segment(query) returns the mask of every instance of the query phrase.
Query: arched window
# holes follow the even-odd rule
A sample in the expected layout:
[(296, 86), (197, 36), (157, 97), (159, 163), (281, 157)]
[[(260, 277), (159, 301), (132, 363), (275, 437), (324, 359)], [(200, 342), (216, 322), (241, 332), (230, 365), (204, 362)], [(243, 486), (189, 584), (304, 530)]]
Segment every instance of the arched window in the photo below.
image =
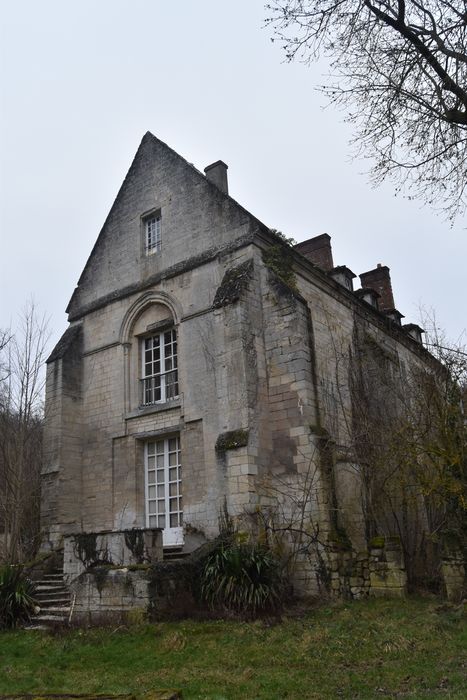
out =
[(177, 336), (175, 327), (170, 327), (141, 339), (141, 350), (142, 354), (141, 365), (141, 405), (146, 406), (158, 403), (163, 403), (179, 397), (178, 375), (177, 342)]
[(159, 293), (148, 293), (136, 301), (128, 311), (123, 322), (120, 335), (125, 351), (125, 398), (126, 411), (130, 413), (140, 410), (174, 401), (179, 398), (178, 329), (177, 316), (173, 300), (167, 299)]

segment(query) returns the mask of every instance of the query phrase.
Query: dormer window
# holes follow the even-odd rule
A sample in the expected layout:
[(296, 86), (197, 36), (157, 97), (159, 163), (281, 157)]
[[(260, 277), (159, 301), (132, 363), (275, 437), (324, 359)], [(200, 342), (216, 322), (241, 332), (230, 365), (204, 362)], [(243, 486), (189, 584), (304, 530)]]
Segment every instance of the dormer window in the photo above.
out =
[(161, 250), (161, 218), (160, 214), (149, 216), (145, 221), (145, 249), (147, 255), (162, 251)]

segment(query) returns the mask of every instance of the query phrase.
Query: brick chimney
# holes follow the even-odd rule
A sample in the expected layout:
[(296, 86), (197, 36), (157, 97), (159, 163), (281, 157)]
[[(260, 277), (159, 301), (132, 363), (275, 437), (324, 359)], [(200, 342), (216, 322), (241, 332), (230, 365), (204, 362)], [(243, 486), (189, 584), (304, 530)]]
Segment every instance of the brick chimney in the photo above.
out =
[(367, 272), (363, 273), (359, 275), (362, 288), (371, 288), (379, 294), (378, 306), (380, 311), (387, 311), (395, 309), (389, 267), (378, 264), (376, 268)]
[(215, 185), (223, 192), (228, 195), (228, 183), (227, 172), (228, 166), (223, 161), (219, 160), (207, 166), (204, 170), (206, 178)]
[(331, 244), (331, 237), (326, 233), (325, 233), (299, 243), (294, 246), (295, 250), (304, 256), (323, 270), (327, 272), (331, 271), (334, 267)]

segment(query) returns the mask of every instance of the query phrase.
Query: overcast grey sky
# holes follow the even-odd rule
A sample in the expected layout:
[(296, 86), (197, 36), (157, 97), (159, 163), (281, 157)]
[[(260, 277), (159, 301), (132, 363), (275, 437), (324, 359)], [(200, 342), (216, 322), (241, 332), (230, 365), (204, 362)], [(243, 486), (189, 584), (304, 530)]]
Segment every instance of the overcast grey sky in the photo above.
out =
[(228, 164), (230, 194), (259, 219), (299, 241), (324, 232), (331, 234), (335, 264), (345, 264), (358, 274), (382, 263), (390, 266), (396, 305), (409, 322), (419, 322), (419, 305), (435, 309), (439, 324), (455, 340), (467, 325), (465, 313), (467, 242), (463, 219), (452, 229), (427, 206), (395, 196), (390, 183), (374, 191), (369, 185), (364, 161), (351, 162), (350, 131), (334, 108), (323, 110), (324, 98), (314, 89), (322, 80), (323, 66), (284, 65), (279, 47), (271, 42), (271, 30), (263, 28), (264, 0), (78, 0), (2, 0), (1, 5), (1, 219), (0, 328), (8, 325), (31, 295), (49, 316), (55, 341), (67, 326), (64, 310), (109, 209), (144, 133), (149, 130), (200, 169), (220, 158)]

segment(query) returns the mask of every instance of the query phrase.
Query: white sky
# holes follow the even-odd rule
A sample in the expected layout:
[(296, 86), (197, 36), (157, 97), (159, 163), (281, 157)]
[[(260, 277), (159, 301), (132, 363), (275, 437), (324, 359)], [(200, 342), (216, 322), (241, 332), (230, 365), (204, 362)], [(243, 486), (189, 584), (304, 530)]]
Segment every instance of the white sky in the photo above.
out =
[(263, 29), (264, 0), (39, 0), (0, 0), (1, 16), (1, 154), (0, 226), (2, 261), (0, 277), (0, 327), (9, 326), (31, 295), (50, 318), (53, 344), (67, 326), (64, 310), (95, 240), (144, 133), (149, 130), (200, 169), (221, 158), (229, 165), (229, 193), (263, 222), (300, 241), (323, 232), (331, 233), (335, 265), (345, 264), (358, 274), (383, 263), (390, 267), (396, 306), (406, 317), (404, 322), (419, 322), (419, 307), (433, 308), (448, 337), (455, 340), (465, 328), (467, 240), (462, 219), (452, 228), (430, 209), (419, 202), (395, 198), (391, 184), (375, 190), (369, 186), (363, 161), (350, 162), (349, 129), (334, 108), (323, 110), (324, 98), (314, 89), (322, 80), (323, 67), (282, 63), (281, 49), (270, 41), (271, 29)]

